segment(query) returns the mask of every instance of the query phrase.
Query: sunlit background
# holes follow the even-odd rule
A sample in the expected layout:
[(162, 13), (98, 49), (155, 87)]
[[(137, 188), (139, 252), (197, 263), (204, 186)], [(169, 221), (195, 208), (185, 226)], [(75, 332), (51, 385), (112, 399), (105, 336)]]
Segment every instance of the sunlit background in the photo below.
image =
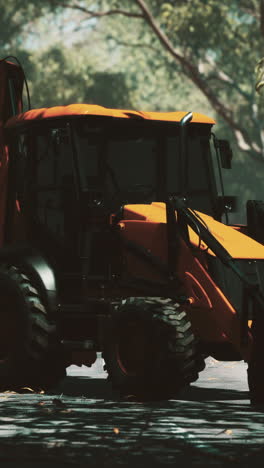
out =
[(96, 0), (30, 0), (26, 2), (19, 0), (0, 1), (0, 56), (16, 55), (24, 65), (30, 88), (34, 107), (59, 105), (77, 102), (95, 103), (108, 107), (131, 108), (145, 110), (174, 110), (199, 111), (215, 118), (217, 122), (215, 130), (219, 137), (230, 139), (234, 152), (233, 171), (224, 171), (226, 195), (239, 195), (239, 211), (231, 219), (240, 222), (245, 221), (245, 203), (247, 199), (263, 199), (263, 146), (264, 142), (263, 125), (263, 98), (255, 92), (256, 77), (255, 68), (262, 56), (263, 32), (262, 2), (255, 0), (184, 0), (145, 0)]

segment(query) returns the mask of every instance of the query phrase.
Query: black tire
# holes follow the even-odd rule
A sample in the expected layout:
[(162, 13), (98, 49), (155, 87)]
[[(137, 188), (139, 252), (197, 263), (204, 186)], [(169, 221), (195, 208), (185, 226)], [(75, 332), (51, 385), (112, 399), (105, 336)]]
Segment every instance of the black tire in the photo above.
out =
[[(263, 314), (264, 316), (264, 311), (256, 311), (255, 315), (253, 318), (253, 324), (252, 328), (253, 342), (252, 352), (248, 366), (248, 382), (251, 404), (254, 406), (260, 406), (264, 407), (264, 378), (263, 369), (264, 343), (263, 339), (264, 321)], [(259, 200), (251, 200), (247, 202), (247, 216), (248, 232), (250, 236), (260, 243), (264, 244), (264, 202)]]
[(250, 398), (250, 401), (253, 406), (264, 406), (264, 367), (263, 363), (264, 349), (263, 334), (264, 326), (263, 311), (261, 315), (259, 312), (253, 321), (252, 329), (251, 329), (253, 337), (253, 344), (251, 356), (248, 365), (248, 382)]
[(247, 216), (248, 234), (254, 239), (260, 243), (264, 244), (264, 202), (257, 200), (249, 200), (247, 203)]
[(18, 390), (24, 387), (29, 387), (35, 389), (46, 389), (53, 386), (65, 376), (65, 367), (62, 353), (56, 341), (56, 334), (55, 325), (49, 320), (47, 310), (39, 293), (27, 275), (16, 266), (0, 265), (0, 272), (0, 389), (13, 389)]
[(112, 324), (106, 337), (103, 355), (106, 369), (113, 387), (123, 396), (130, 394), (142, 399), (167, 399), (173, 397), (183, 387), (198, 379), (198, 372), (204, 369), (204, 362), (197, 351), (195, 338), (192, 332), (190, 323), (185, 312), (173, 300), (153, 297), (147, 298), (137, 298), (128, 300), (113, 313)]

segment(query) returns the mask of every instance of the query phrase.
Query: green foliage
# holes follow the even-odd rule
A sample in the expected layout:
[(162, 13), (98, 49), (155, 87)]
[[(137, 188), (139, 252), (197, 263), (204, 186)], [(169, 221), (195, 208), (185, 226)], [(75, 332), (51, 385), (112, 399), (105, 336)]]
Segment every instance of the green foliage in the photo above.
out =
[(258, 63), (256, 67), (256, 89), (259, 94), (262, 90), (264, 85), (264, 58), (262, 58)]
[[(26, 2), (21, 0), (0, 1), (0, 52), (2, 57), (8, 53), (17, 54), (24, 65), (29, 81), (34, 106), (46, 106), (76, 102), (90, 102), (112, 107), (136, 108), (146, 110), (190, 110), (202, 112), (216, 118), (220, 135), (229, 138), (236, 148), (237, 179), (233, 186), (235, 191), (245, 192), (246, 178), (251, 178), (255, 193), (259, 186), (259, 194), (254, 196), (262, 197), (262, 184), (261, 169), (264, 159), (264, 101), (255, 91), (255, 66), (263, 55), (262, 43), (260, 0), (166, 0), (145, 0), (143, 4), (148, 8), (157, 27), (169, 42), (171, 50), (165, 44), (151, 26), (149, 19), (143, 12), (141, 0), (73, 0), (30, 0)], [(257, 90), (263, 89), (263, 60), (258, 65)], [(231, 188), (231, 177), (226, 174), (226, 180)], [(247, 155), (251, 157), (251, 163), (245, 163)], [(111, 10), (113, 14), (103, 15)]]
[(40, 6), (38, 0), (31, 0), (27, 2), (23, 0), (0, 0), (0, 50), (1, 56), (12, 51), (13, 48), (23, 48), (24, 33), (25, 25), (30, 23), (34, 18), (34, 20), (43, 14), (43, 10)]
[(76, 49), (68, 51), (63, 48), (63, 45), (58, 44), (40, 54), (33, 55), (35, 63), (41, 64), (41, 69), (38, 65), (30, 75), (30, 85), (33, 103), (34, 107), (46, 107), (60, 105), (67, 105), (73, 103), (81, 102), (92, 103), (109, 107), (131, 107), (131, 103), (129, 99), (129, 90), (126, 84), (126, 80), (123, 73), (98, 72), (94, 70), (91, 63), (84, 63), (79, 61)]
[(86, 90), (83, 101), (91, 103), (100, 105), (111, 108), (118, 106), (122, 108), (131, 108), (132, 104), (129, 97), (129, 90), (126, 84), (125, 80), (125, 76), (123, 73), (95, 72), (92, 77), (93, 82)]

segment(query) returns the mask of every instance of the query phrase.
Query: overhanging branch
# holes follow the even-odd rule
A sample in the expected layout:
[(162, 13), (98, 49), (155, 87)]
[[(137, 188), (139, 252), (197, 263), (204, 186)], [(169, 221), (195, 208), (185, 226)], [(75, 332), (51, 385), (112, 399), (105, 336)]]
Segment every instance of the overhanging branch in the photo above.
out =
[[(233, 131), (239, 147), (244, 151), (252, 152), (253, 157), (264, 160), (263, 149), (252, 140), (247, 132), (246, 128), (242, 127), (235, 117), (232, 109), (224, 104), (218, 97), (214, 90), (210, 85), (207, 79), (201, 72), (198, 65), (194, 64), (184, 53), (178, 51), (158, 23), (144, 0), (134, 0), (134, 5), (136, 4), (139, 8), (141, 13), (120, 8), (103, 11), (95, 11), (79, 4), (68, 1), (48, 0), (54, 6), (78, 10), (85, 14), (89, 19), (94, 18), (100, 18), (108, 16), (121, 15), (128, 17), (145, 20), (163, 47), (177, 63), (181, 65), (184, 73), (206, 97), (215, 111), (224, 119)], [(261, 27), (264, 35), (264, 0), (260, 0)], [(230, 85), (230, 78), (226, 74), (225, 81)]]
[(83, 6), (74, 3), (62, 2), (54, 0), (49, 0), (50, 4), (54, 6), (71, 9), (80, 11), (84, 13), (91, 18), (100, 18), (106, 16), (121, 15), (129, 17), (138, 18), (142, 19), (143, 15), (138, 13), (125, 10), (121, 9), (113, 9), (105, 11), (98, 12), (98, 11), (91, 10)]
[(233, 113), (231, 109), (225, 106), (219, 99), (205, 78), (201, 74), (198, 67), (192, 63), (184, 56), (177, 51), (168, 37), (163, 31), (155, 19), (144, 0), (135, 0), (141, 10), (145, 20), (160, 41), (163, 46), (177, 62), (181, 64), (184, 72), (206, 97), (215, 110), (228, 124), (232, 129), (236, 138), (239, 147), (244, 151), (252, 151), (258, 159), (263, 158), (263, 150), (256, 143), (252, 141), (247, 132), (233, 117)]

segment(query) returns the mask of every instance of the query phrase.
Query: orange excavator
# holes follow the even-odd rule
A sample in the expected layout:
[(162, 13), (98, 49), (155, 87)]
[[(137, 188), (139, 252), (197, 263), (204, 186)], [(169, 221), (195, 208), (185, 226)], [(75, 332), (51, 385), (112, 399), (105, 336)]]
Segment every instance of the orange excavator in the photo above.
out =
[(207, 356), (222, 360), (245, 360), (248, 364), (248, 378), (251, 402), (258, 405), (264, 403), (263, 355), (264, 301), (264, 203), (251, 199), (247, 204), (247, 225), (229, 224), (229, 213), (235, 206), (235, 198), (224, 194), (222, 171), (231, 168), (232, 152), (227, 141), (218, 139), (212, 132), (213, 120), (201, 114), (188, 112), (146, 112), (105, 108), (97, 105), (82, 104), (36, 109), (23, 110), (22, 95), (25, 78), (22, 67), (11, 58), (0, 61), (0, 238), (0, 387), (18, 389), (24, 387), (49, 388), (65, 375), (65, 368), (72, 363), (92, 365), (98, 352), (103, 352), (107, 372), (114, 388), (122, 395), (133, 394), (140, 398), (173, 398), (178, 390), (196, 380)]

